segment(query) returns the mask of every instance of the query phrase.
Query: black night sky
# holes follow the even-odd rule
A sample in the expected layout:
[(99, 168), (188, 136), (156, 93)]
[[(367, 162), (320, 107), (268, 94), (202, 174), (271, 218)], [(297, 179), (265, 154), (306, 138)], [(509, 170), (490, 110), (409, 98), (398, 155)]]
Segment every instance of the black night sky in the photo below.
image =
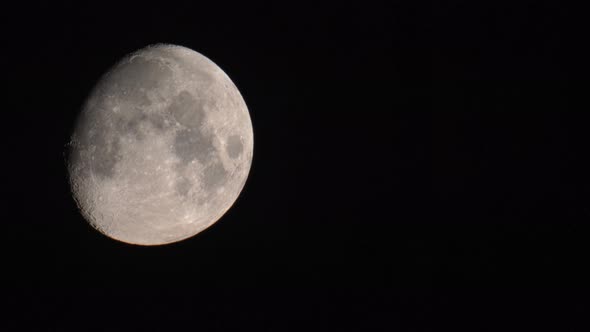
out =
[[(0, 330), (79, 331), (308, 331), (444, 331), (446, 326), (463, 326), (472, 331), (503, 331), (509, 322), (523, 331), (532, 321), (556, 331), (584, 330), (574, 319), (587, 310), (579, 290), (590, 276), (585, 272), (590, 246), (590, 173), (588, 113), (575, 97), (583, 80), (579, 65), (585, 56), (580, 46), (581, 21), (575, 10), (553, 1), (513, 1), (506, 5), (495, 2), (463, 1), (437, 2), (392, 1), (318, 2), (312, 5), (281, 2), (144, 2), (110, 5), (97, 1), (77, 4), (26, 4), (1, 10), (4, 171), (0, 302), (3, 308)], [(159, 247), (140, 247), (114, 241), (93, 230), (79, 214), (68, 185), (64, 154), (79, 109), (98, 78), (122, 56), (155, 42), (184, 45), (209, 57), (231, 77), (248, 104), (254, 128), (254, 161), (246, 186), (233, 208), (214, 226), (186, 241)]]

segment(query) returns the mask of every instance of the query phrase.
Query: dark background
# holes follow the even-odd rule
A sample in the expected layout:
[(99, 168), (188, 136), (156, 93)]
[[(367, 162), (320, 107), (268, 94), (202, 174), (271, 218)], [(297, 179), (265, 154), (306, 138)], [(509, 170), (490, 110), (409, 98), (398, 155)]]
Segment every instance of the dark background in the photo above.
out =
[[(191, 330), (219, 331), (231, 329), (265, 331), (344, 330), (443, 330), (444, 324), (463, 325), (474, 331), (497, 330), (509, 321), (536, 322), (558, 330), (584, 330), (573, 319), (587, 310), (580, 290), (588, 278), (590, 174), (588, 114), (574, 98), (583, 81), (579, 64), (584, 57), (581, 21), (574, 10), (556, 1), (513, 1), (508, 4), (462, 1), (421, 3), (396, 1), (312, 4), (273, 2), (256, 3), (170, 2), (153, 3), (30, 4), (2, 10), (3, 144), (3, 169), (2, 296), (5, 330)], [(256, 151), (247, 185), (235, 205), (218, 223), (192, 239), (161, 247), (132, 246), (104, 237), (85, 223), (70, 195), (64, 161), (65, 146), (82, 103), (100, 75), (127, 53), (157, 42), (180, 44), (204, 54), (225, 70), (239, 88), (252, 114)]]

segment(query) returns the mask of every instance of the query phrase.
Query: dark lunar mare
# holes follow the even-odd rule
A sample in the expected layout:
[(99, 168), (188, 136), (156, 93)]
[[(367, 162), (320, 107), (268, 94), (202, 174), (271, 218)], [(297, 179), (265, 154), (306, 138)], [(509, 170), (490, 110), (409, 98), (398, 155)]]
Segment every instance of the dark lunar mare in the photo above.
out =
[(226, 181), (226, 176), (227, 172), (219, 160), (215, 160), (204, 169), (203, 182), (204, 180), (204, 186), (208, 191), (220, 185)]
[(204, 125), (207, 117), (204, 108), (204, 103), (196, 99), (188, 92), (182, 91), (172, 102), (167, 111), (182, 127), (176, 134), (174, 141), (174, 151), (183, 164), (187, 164), (191, 161), (196, 159), (201, 163), (206, 163), (211, 157), (215, 151), (213, 144), (213, 137), (211, 133), (208, 133)]
[[(213, 134), (209, 132), (205, 126), (207, 115), (205, 109), (205, 102), (196, 98), (186, 91), (182, 91), (176, 97), (170, 105), (167, 111), (182, 127), (175, 135), (173, 149), (184, 166), (196, 159), (199, 163), (207, 165), (202, 178), (205, 189), (209, 190), (223, 183), (227, 172), (219, 160), (213, 142)], [(185, 196), (188, 191), (187, 184), (190, 185), (189, 179), (182, 179), (176, 185), (177, 192)]]
[(229, 156), (229, 157), (234, 159), (240, 156), (243, 150), (243, 146), (240, 137), (237, 135), (232, 135), (228, 138), (226, 150)]

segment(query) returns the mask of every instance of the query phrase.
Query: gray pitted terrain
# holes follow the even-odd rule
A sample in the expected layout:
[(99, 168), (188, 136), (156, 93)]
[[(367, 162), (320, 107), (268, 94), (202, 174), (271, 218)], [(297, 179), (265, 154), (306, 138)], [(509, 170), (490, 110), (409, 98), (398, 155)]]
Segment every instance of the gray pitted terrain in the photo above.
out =
[(125, 242), (146, 245), (154, 245), (175, 242), (193, 236), (218, 220), (232, 205), (243, 188), (251, 165), (253, 149), (253, 132), (248, 110), (238, 90), (226, 74), (210, 60), (196, 52), (180, 46), (166, 45), (153, 45), (127, 56), (102, 77), (90, 95), (77, 121), (70, 145), (69, 174), (74, 197), (84, 216), (94, 227), (109, 237)]

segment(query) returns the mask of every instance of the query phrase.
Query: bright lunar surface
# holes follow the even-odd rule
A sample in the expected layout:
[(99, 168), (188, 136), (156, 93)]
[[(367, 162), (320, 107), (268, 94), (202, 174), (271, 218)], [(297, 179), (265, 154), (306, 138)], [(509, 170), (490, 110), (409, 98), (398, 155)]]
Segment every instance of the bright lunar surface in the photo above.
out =
[(247, 107), (237, 88), (226, 74), (213, 62), (195, 51), (179, 46), (158, 44), (144, 48), (125, 57), (102, 77), (90, 94), (77, 120), (70, 144), (68, 167), (70, 182), (74, 198), (83, 215), (93, 227), (109, 237), (124, 242), (143, 245), (158, 245), (179, 241), (197, 234), (217, 221), (233, 204), (242, 190), (250, 169), (253, 153), (253, 130)]

